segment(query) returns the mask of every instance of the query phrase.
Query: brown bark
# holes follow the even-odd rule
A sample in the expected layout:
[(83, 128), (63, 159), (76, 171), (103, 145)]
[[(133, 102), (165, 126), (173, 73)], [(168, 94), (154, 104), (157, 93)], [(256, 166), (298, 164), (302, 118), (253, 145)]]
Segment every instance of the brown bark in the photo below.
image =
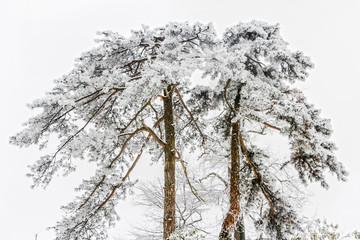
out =
[(230, 182), (230, 208), (223, 222), (220, 237), (221, 240), (230, 239), (231, 233), (235, 226), (238, 220), (240, 209), (240, 190), (239, 186), (240, 182), (240, 152), (238, 138), (240, 129), (240, 125), (239, 121), (232, 123), (231, 149), (231, 159)]
[(245, 229), (243, 216), (242, 215), (240, 211), (239, 216), (240, 214), (234, 234), (234, 240), (245, 240)]
[[(231, 158), (230, 181), (230, 207), (228, 212), (223, 222), (222, 227), (219, 238), (220, 240), (224, 240), (231, 239), (231, 235), (235, 228), (239, 218), (240, 208), (240, 185), (239, 187), (240, 181), (240, 146), (239, 142), (240, 130), (240, 121), (238, 121), (231, 123)], [(240, 93), (241, 89), (239, 89), (236, 96), (234, 104), (234, 115), (239, 110), (240, 102)]]
[(164, 207), (163, 230), (163, 238), (164, 240), (168, 239), (171, 234), (175, 231), (175, 162), (176, 158), (175, 151), (175, 132), (174, 125), (173, 108), (173, 104), (171, 86), (169, 86), (163, 97), (164, 109), (164, 118), (165, 134), (166, 142), (165, 149), (164, 178)]

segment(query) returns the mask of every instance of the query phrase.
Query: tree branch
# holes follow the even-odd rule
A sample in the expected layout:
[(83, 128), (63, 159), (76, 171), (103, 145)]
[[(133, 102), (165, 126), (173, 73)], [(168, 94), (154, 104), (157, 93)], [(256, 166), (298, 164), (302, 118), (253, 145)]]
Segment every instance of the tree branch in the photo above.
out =
[(104, 181), (105, 181), (106, 177), (104, 174), (100, 182), (98, 182), (93, 190), (86, 200), (76, 209), (79, 210), (89, 201), (92, 196)]
[(145, 124), (143, 120), (141, 121), (144, 129), (146, 131), (157, 141), (155, 142), (158, 142), (160, 146), (164, 149), (166, 148), (166, 143), (165, 143), (158, 137), (154, 131)]
[(265, 65), (265, 64), (259, 61), (258, 61), (251, 57), (247, 54), (245, 54), (246, 57), (252, 61), (256, 63), (262, 68), (264, 67), (262, 65), (266, 66)]
[(73, 135), (63, 144), (62, 145), (56, 152), (53, 156), (54, 159), (58, 153), (76, 136), (84, 129), (87, 127), (87, 126), (91, 121), (101, 110), (105, 105), (111, 98), (112, 96), (118, 92), (118, 90), (116, 90), (111, 94), (109, 96), (95, 112), (85, 124), (82, 128), (81, 128)]
[[(143, 153), (144, 149), (152, 136), (150, 133), (149, 133), (145, 141), (140, 149), (140, 151), (131, 166), (128, 170), (125, 175), (122, 179), (120, 183), (114, 186), (113, 187), (111, 192), (109, 195), (96, 209), (84, 222), (83, 220), (83, 228), (84, 228), (88, 221), (106, 204), (111, 198), (115, 193), (117, 189), (121, 187), (126, 180), (130, 175), (130, 174), (133, 170), (134, 169)], [(105, 174), (102, 179), (96, 186), (90, 195), (85, 201), (78, 209), (82, 208), (91, 197), (98, 188), (104, 181), (106, 177)], [(160, 118), (154, 125), (154, 127), (157, 127), (163, 119), (164, 118)], [(130, 138), (136, 134), (135, 132), (139, 130), (138, 128), (133, 134), (133, 135), (129, 137), (126, 141), (127, 143), (130, 139)], [(111, 162), (110, 168), (116, 158)], [(126, 144), (124, 142), (123, 148)], [(121, 154), (117, 155), (120, 156), (120, 155)]]
[(230, 187), (229, 186), (228, 182), (227, 182), (218, 174), (214, 172), (211, 172), (213, 173), (209, 173), (206, 177), (204, 177), (199, 180), (201, 183), (201, 181), (206, 179), (210, 177), (210, 176), (214, 176), (216, 177), (221, 181), (222, 181), (226, 188)]
[(141, 108), (130, 121), (122, 130), (124, 131), (130, 126), (132, 122), (136, 120), (139, 115), (145, 108), (151, 104), (151, 98), (149, 98), (149, 99), (146, 103), (146, 104), (141, 107)]
[(265, 191), (262, 185), (261, 184), (261, 179), (258, 173), (249, 156), (245, 145), (241, 134), (239, 132), (239, 140), (243, 154), (244, 154), (247, 161), (251, 167), (256, 179), (258, 180), (258, 183), (261, 189), (264, 196), (268, 202), (268, 203), (270, 207), (270, 215), (273, 215), (274, 213), (274, 206), (270, 198)]
[(177, 86), (174, 86), (174, 90), (177, 95), (178, 96), (180, 101), (184, 108), (187, 112), (189, 115), (191, 119), (194, 123), (202, 138), (202, 144), (206, 143), (205, 142), (205, 138), (201, 130), (193, 116), (189, 109), (187, 107), (182, 98), (180, 93), (176, 87)]
[(191, 191), (196, 198), (200, 201), (205, 202), (198, 194), (197, 191), (192, 185), (188, 177), (187, 170), (186, 166), (185, 165), (184, 161), (181, 156), (178, 150), (176, 149), (174, 149), (178, 156), (178, 158), (181, 164), (187, 181)]
[(231, 80), (232, 79), (229, 79), (226, 84), (224, 88), (223, 95), (224, 99), (230, 110), (235, 116), (236, 114), (236, 113), (234, 109), (230, 103), (227, 98), (227, 88), (229, 87)]
[(125, 141), (123, 144), (121, 149), (119, 153), (111, 162), (108, 167), (109, 168), (111, 168), (113, 164), (114, 164), (116, 160), (120, 158), (120, 157), (123, 153), (124, 152), (126, 147), (128, 143), (131, 139), (132, 138), (137, 134), (142, 131), (145, 131), (145, 128), (144, 127), (136, 129), (134, 132), (133, 131), (130, 135)]
[(250, 115), (246, 115), (246, 119), (247, 118), (251, 120), (253, 120), (259, 122), (267, 127), (280, 131), (281, 131), (281, 128), (278, 127), (273, 125), (266, 122), (260, 121), (257, 120), (256, 117)]

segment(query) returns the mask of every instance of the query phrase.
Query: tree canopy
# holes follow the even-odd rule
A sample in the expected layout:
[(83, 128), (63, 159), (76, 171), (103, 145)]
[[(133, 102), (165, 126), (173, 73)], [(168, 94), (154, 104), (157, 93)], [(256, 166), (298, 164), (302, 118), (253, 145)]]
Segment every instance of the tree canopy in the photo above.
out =
[[(149, 153), (154, 161), (164, 158), (163, 239), (168, 239), (175, 231), (175, 163), (179, 162), (191, 192), (199, 202), (203, 201), (188, 177), (186, 163), (182, 157), (182, 151), (202, 149), (202, 159), (214, 161), (221, 159), (229, 160), (229, 211), (225, 217), (219, 239), (229, 239), (238, 231), (235, 227), (244, 211), (247, 215), (250, 209), (263, 209), (260, 214), (251, 216), (256, 226), (270, 236), (283, 240), (299, 228), (299, 221), (289, 198), (278, 189), (282, 182), (277, 176), (287, 168), (293, 168), (302, 182), (317, 181), (327, 188), (324, 172), (329, 171), (337, 175), (339, 180), (345, 180), (346, 172), (334, 156), (335, 146), (329, 139), (332, 131), (329, 120), (320, 117), (320, 111), (308, 103), (303, 93), (293, 85), (298, 81), (304, 81), (313, 65), (303, 53), (289, 50), (288, 45), (279, 35), (279, 26), (257, 21), (239, 24), (227, 29), (222, 38), (218, 38), (211, 24), (170, 23), (163, 27), (152, 29), (147, 27), (134, 31), (128, 39), (112, 31), (101, 32), (96, 47), (82, 54), (71, 72), (56, 80), (54, 88), (44, 97), (29, 104), (29, 108), (40, 108), (43, 112), (25, 122), (25, 129), (11, 138), (11, 143), (23, 147), (35, 144), (45, 149), (51, 135), (55, 134), (60, 141), (56, 151), (43, 156), (31, 166), (29, 175), (33, 180), (33, 186), (47, 186), (56, 173), (68, 174), (76, 170), (73, 160), (81, 158), (96, 163), (97, 168), (94, 176), (83, 181), (77, 189), (80, 193), (76, 199), (63, 207), (67, 215), (54, 226), (58, 239), (106, 239), (108, 227), (114, 225), (118, 217), (115, 206), (136, 183), (127, 179), (145, 150)], [(272, 154), (257, 146), (254, 135), (281, 134), (289, 140), (290, 159), (282, 159), (275, 163)], [(203, 77), (211, 77), (214, 87), (192, 84), (191, 78), (195, 71), (203, 72)], [(203, 169), (209, 174), (225, 179), (224, 172), (219, 172), (215, 169)], [(262, 208), (264, 199), (268, 204)], [(269, 163), (276, 167), (269, 169)]]

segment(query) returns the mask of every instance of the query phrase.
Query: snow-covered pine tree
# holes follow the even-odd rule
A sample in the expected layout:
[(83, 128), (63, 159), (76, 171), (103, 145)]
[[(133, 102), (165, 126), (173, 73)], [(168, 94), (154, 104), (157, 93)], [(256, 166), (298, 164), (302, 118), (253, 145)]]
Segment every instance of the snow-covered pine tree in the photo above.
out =
[[(334, 155), (335, 146), (329, 139), (331, 132), (330, 120), (319, 117), (321, 112), (307, 102), (304, 94), (293, 85), (297, 81), (304, 81), (308, 75), (307, 70), (313, 66), (309, 59), (300, 52), (289, 51), (287, 44), (281, 37), (279, 33), (279, 26), (257, 21), (247, 23), (241, 23), (226, 30), (223, 39), (223, 47), (219, 47), (208, 56), (207, 66), (205, 66), (205, 75), (218, 80), (215, 90), (205, 86), (200, 86), (194, 91), (190, 103), (198, 108), (197, 115), (212, 110), (218, 110), (221, 114), (217, 116), (214, 134), (220, 134), (228, 145), (227, 150), (230, 157), (230, 194), (229, 198), (230, 208), (223, 222), (219, 239), (232, 239), (234, 232), (238, 239), (244, 239), (244, 235), (235, 230), (240, 214), (240, 202), (245, 202), (243, 209), (262, 209), (262, 213), (250, 216), (259, 230), (264, 230), (269, 237), (279, 239), (288, 239), (292, 231), (299, 226), (296, 213), (293, 208), (291, 202), (279, 190), (280, 181), (275, 174), (279, 174), (288, 167), (292, 167), (296, 169), (301, 180), (305, 184), (309, 181), (319, 181), (324, 188), (328, 187), (323, 173), (328, 170), (336, 175), (339, 180), (345, 180), (346, 172), (341, 163), (337, 162)], [(275, 158), (252, 142), (253, 135), (279, 133), (288, 138), (291, 154), (290, 159), (285, 160), (280, 164), (275, 173), (268, 168), (268, 164)], [(214, 146), (220, 146), (213, 153), (225, 155), (222, 151), (222, 143)], [(267, 208), (262, 208), (262, 201), (267, 201)], [(224, 99), (219, 105), (219, 99)]]
[[(164, 213), (163, 238), (167, 239), (175, 230), (175, 159), (183, 163), (180, 154), (183, 145), (191, 141), (203, 141), (201, 131), (179, 93), (187, 88), (190, 76), (204, 61), (204, 49), (211, 48), (214, 43), (215, 35), (211, 25), (180, 23), (170, 23), (164, 27), (152, 30), (146, 27), (138, 31), (133, 31), (130, 37), (126, 38), (110, 31), (101, 32), (102, 37), (98, 40), (99, 46), (81, 55), (72, 71), (55, 81), (55, 87), (42, 98), (31, 103), (29, 108), (41, 108), (42, 112), (25, 123), (26, 128), (10, 139), (12, 144), (24, 147), (34, 144), (42, 148), (46, 147), (50, 135), (55, 133), (61, 142), (55, 152), (43, 156), (31, 166), (30, 176), (33, 180), (33, 186), (47, 186), (55, 174), (60, 172), (65, 175), (75, 170), (74, 159), (82, 158), (97, 164), (96, 174), (88, 180), (84, 180), (77, 190), (82, 193), (74, 201), (63, 207), (66, 212), (65, 216), (54, 228), (58, 240), (81, 239), (106, 239), (108, 226), (114, 225), (117, 218), (115, 207), (118, 201), (123, 198), (134, 183), (127, 179), (143, 153), (147, 148), (156, 161), (164, 153)], [(180, 142), (178, 132), (190, 127), (195, 128), (189, 136), (182, 135), (186, 139)], [(174, 116), (174, 109), (182, 109), (186, 121), (178, 121)]]

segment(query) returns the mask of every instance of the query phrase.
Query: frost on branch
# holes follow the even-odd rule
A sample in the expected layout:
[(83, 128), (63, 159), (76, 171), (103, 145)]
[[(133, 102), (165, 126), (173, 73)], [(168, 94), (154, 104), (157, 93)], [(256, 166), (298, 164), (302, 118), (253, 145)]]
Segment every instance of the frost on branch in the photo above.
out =
[[(57, 150), (42, 157), (31, 166), (29, 175), (33, 180), (34, 186), (47, 186), (56, 172), (66, 174), (76, 170), (72, 162), (79, 157), (97, 163), (96, 175), (81, 184), (78, 189), (81, 194), (64, 208), (66, 215), (55, 227), (58, 239), (106, 239), (106, 228), (113, 225), (117, 216), (114, 208), (118, 200), (122, 198), (133, 184), (126, 180), (144, 151), (149, 147), (154, 155), (159, 156), (164, 146), (163, 107), (158, 98), (170, 87), (175, 91), (178, 98), (177, 108), (187, 108), (182, 102), (180, 91), (188, 87), (188, 78), (204, 63), (204, 48), (211, 49), (216, 38), (211, 25), (180, 23), (170, 23), (164, 27), (155, 29), (144, 28), (133, 32), (128, 39), (110, 31), (101, 32), (95, 48), (82, 54), (72, 71), (55, 81), (55, 87), (43, 98), (35, 101), (28, 107), (42, 109), (42, 113), (25, 123), (25, 129), (10, 139), (12, 143), (19, 146), (28, 146), (34, 144), (45, 147), (50, 134), (56, 134), (60, 141)], [(183, 129), (197, 128), (190, 113), (187, 117), (191, 123), (177, 126)], [(182, 146), (181, 141), (176, 150), (181, 151)], [(198, 133), (191, 135), (198, 138)]]
[[(289, 50), (288, 45), (280, 35), (279, 26), (257, 21), (253, 21), (249, 23), (241, 23), (227, 29), (223, 36), (223, 42), (208, 55), (208, 59), (203, 67), (204, 77), (208, 76), (218, 85), (213, 89), (203, 85), (198, 87), (192, 92), (191, 106), (198, 111), (202, 118), (214, 122), (212, 130), (217, 139), (220, 134), (229, 145), (225, 149), (222, 144), (211, 153), (219, 155), (231, 156), (231, 165), (236, 161), (233, 157), (240, 145), (241, 149), (240, 164), (249, 170), (240, 172), (241, 189), (235, 193), (230, 191), (230, 196), (242, 194), (248, 203), (242, 210), (250, 216), (258, 228), (266, 234), (277, 239), (287, 239), (291, 232), (298, 228), (297, 212), (294, 206), (287, 200), (287, 196), (280, 194), (278, 185), (280, 181), (276, 176), (290, 167), (294, 168), (302, 182), (317, 181), (324, 187), (328, 187), (324, 175), (327, 170), (337, 175), (339, 180), (344, 180), (347, 174), (342, 165), (336, 159), (334, 153), (336, 147), (329, 139), (332, 131), (329, 120), (321, 118), (320, 112), (307, 102), (301, 91), (294, 87), (294, 83), (305, 80), (308, 75), (308, 71), (313, 65), (308, 57), (298, 51), (294, 52)], [(254, 154), (253, 146), (257, 145), (254, 139), (267, 134), (281, 134), (289, 139), (291, 155), (289, 159), (281, 159), (276, 166), (275, 172), (265, 167), (272, 155), (258, 150), (261, 154)], [(262, 201), (267, 203), (264, 208), (267, 212), (258, 219), (252, 210), (260, 208)], [(216, 112), (216, 120), (208, 118), (207, 110)], [(230, 142), (235, 133), (239, 138), (237, 145)], [(234, 231), (234, 224), (230, 227), (224, 227), (223, 231)], [(229, 210), (229, 214), (240, 212), (238, 208)], [(230, 178), (235, 179), (240, 176), (234, 177), (234, 172), (230, 169)], [(202, 113), (201, 109), (207, 109)]]
[[(346, 172), (334, 156), (335, 146), (330, 140), (331, 130), (330, 122), (320, 116), (320, 111), (307, 102), (301, 91), (294, 87), (294, 83), (305, 80), (313, 65), (308, 57), (297, 51), (290, 51), (287, 44), (280, 35), (279, 26), (257, 21), (239, 24), (227, 29), (221, 41), (217, 38), (211, 25), (180, 23), (171, 23), (161, 28), (151, 29), (146, 27), (132, 32), (129, 39), (111, 31), (101, 32), (96, 47), (84, 53), (79, 57), (73, 70), (55, 81), (55, 87), (42, 98), (30, 103), (29, 108), (39, 108), (43, 112), (25, 122), (25, 129), (10, 139), (12, 143), (23, 148), (33, 144), (46, 148), (50, 135), (55, 134), (59, 140), (57, 149), (44, 155), (31, 166), (29, 175), (33, 180), (33, 185), (46, 187), (56, 173), (68, 174), (76, 170), (75, 159), (85, 159), (95, 163), (97, 167), (95, 175), (78, 186), (79, 196), (65, 207), (66, 215), (55, 227), (58, 239), (105, 239), (107, 228), (115, 223), (117, 216), (114, 208), (119, 199), (123, 199), (134, 183), (127, 180), (144, 152), (148, 151), (154, 162), (164, 155), (166, 162), (178, 162), (182, 167), (192, 194), (201, 201), (201, 197), (191, 185), (181, 153), (185, 149), (195, 152), (200, 149), (208, 164), (219, 168), (205, 174), (201, 179), (218, 179), (230, 194), (230, 207), (222, 227), (221, 237), (228, 238), (232, 234), (242, 212), (251, 218), (260, 232), (277, 239), (286, 239), (300, 225), (296, 207), (282, 189), (297, 189), (289, 183), (289, 169), (294, 170), (304, 184), (316, 180), (324, 187), (328, 187), (324, 175), (327, 170), (337, 175), (339, 180), (345, 180)], [(289, 140), (291, 154), (289, 159), (274, 159), (273, 153), (257, 147), (257, 139), (266, 134), (274, 135), (281, 134)], [(211, 78), (211, 85), (191, 87), (189, 79), (196, 70), (202, 71), (203, 76)], [(227, 159), (231, 159), (230, 184), (225, 179), (228, 164), (223, 164)], [(176, 229), (173, 220), (170, 226), (168, 236)], [(167, 185), (174, 190), (175, 181)], [(163, 206), (171, 208), (175, 202)]]

